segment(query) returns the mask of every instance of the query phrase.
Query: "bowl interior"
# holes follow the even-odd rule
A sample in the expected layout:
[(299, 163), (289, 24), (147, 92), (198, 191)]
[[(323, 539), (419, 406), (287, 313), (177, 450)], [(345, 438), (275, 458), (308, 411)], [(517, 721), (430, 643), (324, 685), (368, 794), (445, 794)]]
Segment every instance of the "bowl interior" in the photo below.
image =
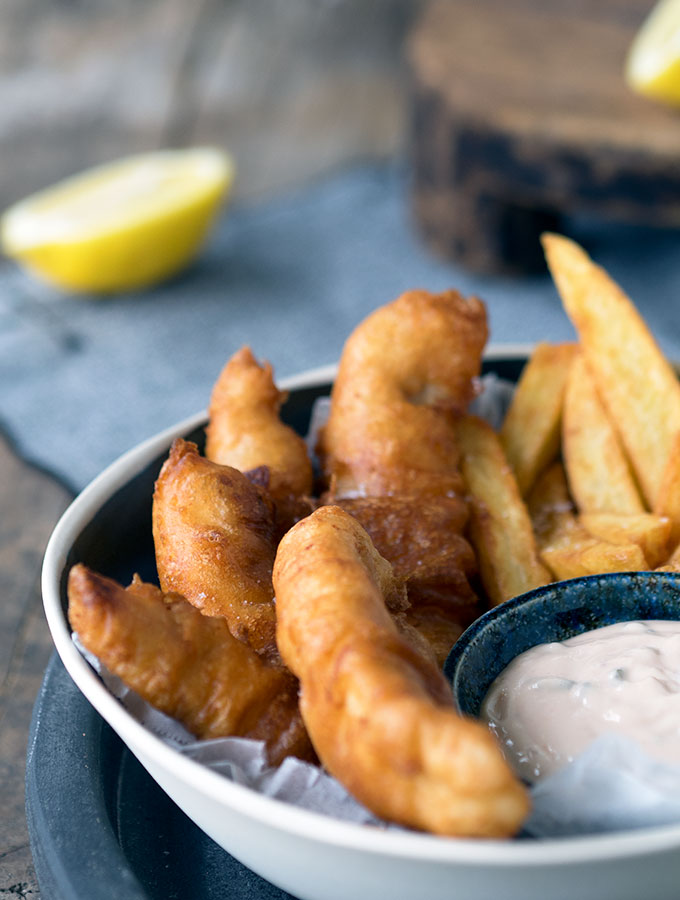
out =
[[(100, 507), (75, 538), (67, 554), (61, 577), (60, 595), (64, 613), (67, 608), (67, 595), (66, 588), (68, 573), (73, 564), (81, 561), (91, 568), (124, 584), (128, 584), (135, 571), (143, 580), (157, 583), (152, 532), (152, 499), (155, 481), (167, 456), (167, 449), (157, 456), (133, 477), (120, 486)], [(326, 382), (313, 386), (292, 390), (283, 410), (285, 421), (303, 435), (307, 432), (314, 400), (328, 395), (331, 385)], [(195, 442), (202, 452), (205, 441), (204, 426), (200, 425), (184, 435), (185, 439)]]
[(643, 572), (639, 573), (616, 573), (583, 577), (545, 586), (513, 599), (487, 612), (467, 629), (451, 651), (445, 665), (445, 673), (451, 683), (460, 712), (477, 717), (485, 696), (492, 682), (517, 655), (540, 643), (557, 642), (586, 631), (623, 621), (640, 620), (680, 619), (680, 573)]
[[(135, 571), (143, 579), (154, 583), (158, 582), (154, 556), (151, 515), (154, 483), (167, 456), (167, 448), (135, 475), (120, 486), (99, 508), (74, 539), (67, 553), (61, 576), (60, 593), (62, 609), (67, 613), (67, 576), (72, 565), (80, 561), (102, 574), (127, 585)], [(292, 388), (281, 411), (282, 419), (302, 435), (307, 435), (314, 401), (331, 393), (331, 382), (323, 380), (306, 386)], [(486, 359), (483, 364), (483, 373), (493, 372), (502, 378), (512, 381), (517, 380), (526, 361), (526, 354)], [(200, 426), (183, 435), (187, 440), (194, 441), (203, 451), (205, 440), (204, 426)]]

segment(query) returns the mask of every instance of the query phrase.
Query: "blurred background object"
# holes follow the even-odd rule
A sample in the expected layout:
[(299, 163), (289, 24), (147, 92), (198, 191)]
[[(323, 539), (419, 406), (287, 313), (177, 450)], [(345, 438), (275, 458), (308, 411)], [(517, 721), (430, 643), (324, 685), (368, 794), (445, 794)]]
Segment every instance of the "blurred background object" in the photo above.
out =
[(456, 0), (430, 3), (408, 42), (414, 85), (411, 130), (415, 179), (414, 198), (416, 215), (434, 249), (480, 272), (539, 270), (545, 268), (538, 238), (542, 230), (562, 230), (569, 216), (588, 214), (606, 221), (673, 226), (680, 224), (680, 117), (677, 111), (650, 102), (632, 92), (623, 77), (630, 46), (651, 5), (647, 0), (599, 0), (595, 3), (548, 0)]
[(680, 104), (680, 0), (658, 0), (634, 38), (626, 62), (626, 80), (632, 90), (642, 95), (677, 108)]
[(405, 107), (402, 41), (423, 0), (197, 0), (29, 0), (4, 0), (0, 12), (0, 208), (83, 168), (135, 152), (208, 143), (228, 147), (235, 157), (239, 177), (235, 198), (261, 196), (317, 175), (342, 162), (392, 154), (403, 143)]
[(676, 158), (680, 127), (677, 113), (635, 95), (623, 77), (628, 50), (653, 4), (650, 0), (434, 0), (152, 0), (56, 0), (47, 7), (39, 0), (4, 0), (0, 33), (0, 208), (83, 169), (129, 153), (211, 143), (229, 149), (237, 165), (236, 202), (266, 197), (352, 162), (408, 156), (413, 161), (415, 215), (434, 250), (479, 272), (543, 269), (537, 235), (544, 227), (556, 228), (565, 216), (586, 212), (612, 220), (674, 226), (680, 219), (680, 180)]

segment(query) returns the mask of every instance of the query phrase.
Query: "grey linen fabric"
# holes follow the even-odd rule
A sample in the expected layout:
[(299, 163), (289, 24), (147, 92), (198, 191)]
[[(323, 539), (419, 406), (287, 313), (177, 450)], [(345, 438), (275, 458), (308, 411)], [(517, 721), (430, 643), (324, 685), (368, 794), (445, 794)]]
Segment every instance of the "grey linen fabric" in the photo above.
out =
[[(411, 214), (404, 166), (390, 163), (357, 166), (260, 204), (228, 209), (199, 260), (180, 277), (148, 292), (103, 298), (61, 296), (19, 272), (10, 261), (0, 265), (0, 423), (25, 458), (51, 471), (78, 491), (111, 461), (143, 439), (206, 407), (211, 387), (226, 359), (243, 344), (249, 344), (258, 358), (271, 360), (278, 378), (337, 360), (348, 333), (367, 313), (413, 286), (437, 291), (449, 287), (480, 296), (488, 305), (492, 343), (572, 339), (573, 333), (548, 274), (518, 279), (481, 277), (434, 257), (422, 242)], [(588, 248), (633, 297), (669, 356), (680, 359), (680, 233), (579, 224)]]

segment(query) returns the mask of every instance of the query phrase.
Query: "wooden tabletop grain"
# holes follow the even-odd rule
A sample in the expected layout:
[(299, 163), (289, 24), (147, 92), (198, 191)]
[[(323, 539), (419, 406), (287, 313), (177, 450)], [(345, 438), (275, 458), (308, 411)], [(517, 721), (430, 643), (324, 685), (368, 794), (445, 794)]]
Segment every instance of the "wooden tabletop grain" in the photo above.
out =
[(52, 642), (42, 611), (39, 581), (40, 568), (44, 548), (56, 521), (71, 500), (71, 494), (50, 476), (28, 465), (18, 457), (5, 437), (0, 434), (0, 584), (3, 588), (0, 606), (0, 664), (1, 668), (0, 704), (0, 896), (40, 897), (32, 864), (24, 808), (24, 778), (27, 735), (32, 709), (52, 648)]

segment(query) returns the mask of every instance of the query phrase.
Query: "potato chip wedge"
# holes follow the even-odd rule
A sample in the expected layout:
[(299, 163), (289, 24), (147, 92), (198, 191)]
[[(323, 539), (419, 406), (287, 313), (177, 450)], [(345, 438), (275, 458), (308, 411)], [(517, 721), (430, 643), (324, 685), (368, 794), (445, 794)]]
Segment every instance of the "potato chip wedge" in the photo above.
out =
[(551, 575), (538, 558), (536, 543), (527, 509), (521, 497), (515, 477), (505, 456), (498, 436), (487, 423), (473, 416), (465, 416), (459, 422), (458, 433), (461, 450), (461, 467), (469, 495), (470, 507), (469, 536), (477, 555), (482, 582), (491, 602), (495, 605), (526, 591), (550, 582)]
[(657, 566), (656, 571), (680, 572), (680, 543), (678, 545), (662, 566)]
[(636, 308), (617, 284), (573, 241), (555, 234), (544, 234), (542, 240), (549, 267), (566, 311), (578, 332), (582, 348), (601, 397), (620, 436), (638, 482), (650, 508), (655, 509), (664, 475), (676, 436), (680, 430), (680, 384), (672, 367), (665, 358)]
[(640, 547), (634, 543), (614, 544), (599, 540), (591, 535), (578, 520), (568, 489), (566, 475), (562, 464), (558, 462), (553, 464), (540, 475), (528, 499), (528, 506), (537, 540), (540, 558), (558, 580), (609, 572), (646, 570), (649, 566)]
[(559, 580), (611, 572), (646, 571), (650, 568), (639, 546), (634, 544), (616, 545), (593, 539), (593, 543), (585, 542), (568, 546), (555, 546), (545, 549), (541, 554), (541, 558)]
[(641, 549), (649, 566), (655, 567), (668, 557), (672, 523), (669, 517), (645, 513), (626, 515), (594, 512), (596, 513), (582, 513), (579, 518), (580, 523), (592, 536), (614, 544), (637, 544)]
[(672, 523), (672, 529), (670, 539), (671, 548), (677, 546), (680, 542), (680, 432), (675, 437), (672, 448), (663, 476), (653, 511), (659, 515), (670, 517)]
[(574, 343), (563, 343), (559, 344), (539, 343), (535, 348), (521, 375), (500, 432), (501, 440), (505, 454), (514, 472), (522, 495), (526, 496), (540, 471), (557, 457), (559, 449), (561, 416), (564, 392), (571, 362), (579, 347)]
[(581, 513), (608, 512), (634, 515), (646, 511), (619, 438), (598, 395), (584, 356), (579, 353), (570, 367), (565, 394), (562, 422), (562, 450), (571, 495)]

